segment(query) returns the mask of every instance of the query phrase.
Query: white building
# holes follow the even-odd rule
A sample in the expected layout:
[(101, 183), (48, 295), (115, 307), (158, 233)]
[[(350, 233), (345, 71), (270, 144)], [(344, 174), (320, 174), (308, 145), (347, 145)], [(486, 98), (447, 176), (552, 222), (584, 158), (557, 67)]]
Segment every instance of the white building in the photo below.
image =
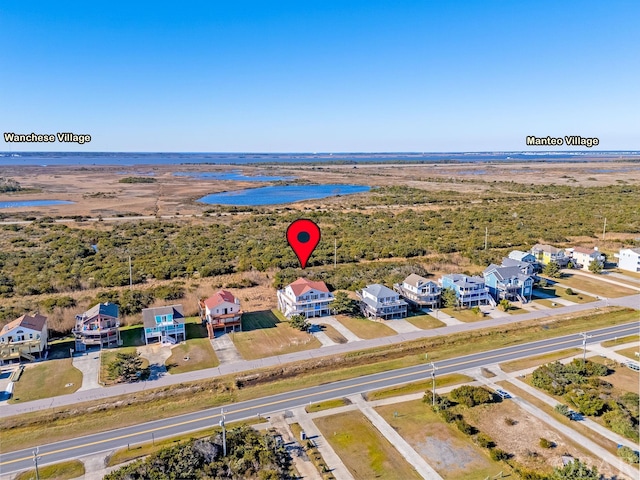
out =
[(157, 342), (175, 344), (186, 340), (185, 327), (185, 322), (182, 305), (173, 305), (142, 309), (142, 317), (144, 326), (145, 342), (147, 344)]
[(331, 314), (329, 305), (334, 299), (334, 295), (330, 293), (325, 283), (321, 281), (313, 281), (303, 278), (298, 279), (277, 292), (278, 308), (287, 318), (299, 314), (303, 315), (307, 318), (326, 316)]
[(380, 318), (385, 320), (394, 319), (401, 319), (407, 317), (408, 313), (408, 304), (400, 298), (399, 294), (385, 286), (380, 284), (369, 285), (358, 293), (361, 301), (360, 304), (362, 313), (367, 317), (372, 318)]
[(400, 284), (394, 284), (394, 290), (400, 294), (406, 301), (418, 308), (423, 308), (425, 307), (434, 308), (439, 306), (441, 298), (441, 287), (436, 283), (416, 274), (411, 274)]
[(595, 247), (592, 249), (581, 247), (573, 247), (566, 250), (575, 266), (578, 266), (584, 270), (588, 270), (591, 263), (594, 261), (598, 263), (602, 266), (604, 266), (605, 256)]
[(635, 272), (640, 272), (640, 248), (627, 248), (619, 250), (619, 253), (613, 255), (618, 259), (618, 268), (628, 271)]
[(215, 330), (222, 330), (225, 334), (228, 330), (233, 331), (242, 331), (241, 321), (243, 313), (239, 299), (234, 296), (231, 292), (224, 290), (220, 290), (212, 296), (199, 302), (199, 308), (201, 320), (207, 327), (209, 338), (214, 338)]
[(46, 350), (48, 337), (47, 318), (41, 315), (37, 314), (33, 316), (24, 315), (4, 326), (0, 332), (0, 361), (19, 359), (21, 357), (30, 360), (35, 360), (36, 353), (41, 357), (43, 352)]

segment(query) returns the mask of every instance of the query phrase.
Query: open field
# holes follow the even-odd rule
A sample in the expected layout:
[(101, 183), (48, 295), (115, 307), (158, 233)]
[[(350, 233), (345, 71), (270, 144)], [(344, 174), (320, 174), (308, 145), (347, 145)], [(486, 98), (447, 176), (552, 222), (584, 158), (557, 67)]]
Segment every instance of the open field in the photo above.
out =
[[(431, 379), (420, 382), (415, 382), (395, 387), (369, 392), (365, 395), (368, 401), (394, 397), (413, 393), (424, 392), (427, 394), (432, 390), (433, 383)], [(450, 374), (446, 375), (436, 376), (436, 389), (442, 387), (464, 383), (472, 382), (474, 378), (461, 374)]]
[(345, 465), (354, 477), (358, 479), (365, 479), (381, 477), (391, 480), (408, 480), (421, 478), (413, 468), (405, 461), (397, 450), (375, 428), (363, 414), (358, 411), (352, 411), (330, 416), (317, 418), (314, 422), (325, 438), (340, 457)]
[(254, 359), (318, 348), (322, 345), (316, 338), (309, 334), (292, 328), (288, 323), (282, 322), (270, 311), (244, 313), (243, 318), (243, 331), (229, 334), (244, 359)]
[(429, 329), (438, 328), (446, 325), (439, 320), (429, 315), (418, 315), (414, 316), (410, 316), (405, 319), (416, 327), (424, 330)]
[(582, 275), (565, 274), (557, 281), (569, 287), (583, 290), (592, 293), (601, 297), (610, 297), (615, 298), (623, 296), (637, 294), (639, 291), (632, 289), (602, 281), (597, 278), (590, 278)]
[(26, 471), (21, 473), (15, 477), (15, 480), (31, 480), (38, 478), (41, 480), (66, 480), (75, 479), (84, 475), (85, 471), (84, 464), (78, 460), (73, 460), (50, 465), (42, 466), (38, 467), (38, 475), (37, 477), (35, 469)]
[(381, 322), (360, 318), (354, 318), (343, 315), (337, 315), (335, 318), (354, 334), (363, 339), (372, 339), (387, 336), (396, 335), (396, 332)]
[(466, 322), (475, 322), (479, 321), (486, 320), (485, 315), (477, 314), (470, 309), (464, 308), (460, 309), (452, 308), (442, 308), (441, 311), (461, 321)]
[(573, 349), (568, 349), (543, 355), (531, 357), (523, 359), (500, 364), (501, 369), (506, 372), (512, 372), (521, 370), (559, 360), (581, 353), (583, 351), (578, 348), (571, 348)]
[[(12, 450), (89, 433), (102, 431), (226, 404), (275, 394), (286, 391), (423, 363), (426, 349), (434, 360), (454, 357), (480, 351), (582, 331), (587, 323), (593, 329), (637, 320), (637, 312), (629, 309), (589, 315), (576, 315), (570, 319), (524, 322), (516, 325), (447, 336), (351, 353), (324, 363), (314, 360), (271, 369), (258, 370), (253, 373), (265, 379), (254, 386), (248, 385), (240, 389), (235, 386), (236, 377), (232, 375), (209, 381), (150, 390), (136, 395), (112, 398), (108, 404), (103, 401), (58, 409), (54, 412), (46, 411), (12, 417), (6, 421), (7, 428), (0, 437), (0, 448)], [(95, 411), (97, 406), (107, 409), (107, 413)], [(145, 409), (139, 409), (139, 402), (144, 402)], [(76, 408), (88, 413), (78, 414)]]
[(422, 401), (413, 401), (377, 407), (378, 412), (445, 480), (455, 480), (463, 478), (470, 480), (483, 480), (487, 477), (497, 475), (500, 471), (509, 472), (508, 467), (503, 464), (492, 461), (484, 451), (473, 443), (470, 438), (459, 431), (453, 425), (447, 424)]
[(72, 393), (78, 390), (82, 385), (82, 374), (77, 368), (73, 367), (71, 358), (44, 361), (36, 364), (28, 365), (25, 369), (18, 382), (14, 383), (14, 391), (13, 396), (8, 403), (28, 402), (28, 401), (60, 395)]

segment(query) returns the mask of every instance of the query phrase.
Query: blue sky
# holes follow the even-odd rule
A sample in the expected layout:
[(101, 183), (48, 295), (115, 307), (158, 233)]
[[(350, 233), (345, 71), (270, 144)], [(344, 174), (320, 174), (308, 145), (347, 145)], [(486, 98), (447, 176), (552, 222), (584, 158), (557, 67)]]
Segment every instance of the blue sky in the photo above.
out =
[(437, 1), (248, 1), (240, 0), (197, 2), (27, 2), (6, 0), (0, 3), (0, 131), (35, 133), (73, 132), (90, 134), (93, 142), (73, 148), (66, 144), (0, 144), (0, 150), (290, 152), (526, 150), (526, 135), (599, 137), (601, 150), (640, 149), (640, 121), (640, 2), (567, 1), (563, 2)]

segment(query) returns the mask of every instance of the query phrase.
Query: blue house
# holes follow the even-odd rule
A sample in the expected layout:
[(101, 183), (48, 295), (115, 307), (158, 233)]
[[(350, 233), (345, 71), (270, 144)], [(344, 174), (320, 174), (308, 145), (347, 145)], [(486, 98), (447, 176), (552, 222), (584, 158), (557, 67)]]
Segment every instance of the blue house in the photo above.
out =
[(489, 304), (496, 306), (494, 301), (485, 285), (485, 281), (483, 277), (475, 276), (469, 276), (462, 274), (450, 274), (442, 277), (440, 281), (443, 289), (452, 288), (456, 294), (459, 306), (464, 307), (470, 307)]
[(500, 266), (492, 264), (484, 270), (483, 274), (486, 285), (493, 299), (497, 302), (503, 299), (525, 303), (531, 300), (534, 278), (526, 273), (523, 273), (519, 266)]
[(153, 308), (142, 309), (142, 314), (146, 344), (152, 343), (158, 341), (161, 343), (169, 343), (174, 344), (186, 340), (185, 331), (185, 322), (182, 305), (172, 305)]
[(537, 260), (535, 255), (530, 252), (526, 252), (518, 250), (514, 250), (509, 253), (508, 258), (521, 262), (532, 263), (536, 263)]

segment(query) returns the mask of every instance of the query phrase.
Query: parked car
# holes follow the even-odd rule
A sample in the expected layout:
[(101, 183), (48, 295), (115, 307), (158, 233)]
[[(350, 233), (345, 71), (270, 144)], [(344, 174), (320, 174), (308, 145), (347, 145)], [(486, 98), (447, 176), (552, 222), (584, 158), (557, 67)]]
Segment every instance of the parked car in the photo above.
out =
[(496, 393), (503, 399), (507, 399), (511, 398), (511, 395), (507, 392), (501, 389), (496, 389)]
[(626, 365), (629, 368), (635, 371), (640, 371), (640, 365), (636, 364), (638, 363), (631, 362), (627, 362)]

